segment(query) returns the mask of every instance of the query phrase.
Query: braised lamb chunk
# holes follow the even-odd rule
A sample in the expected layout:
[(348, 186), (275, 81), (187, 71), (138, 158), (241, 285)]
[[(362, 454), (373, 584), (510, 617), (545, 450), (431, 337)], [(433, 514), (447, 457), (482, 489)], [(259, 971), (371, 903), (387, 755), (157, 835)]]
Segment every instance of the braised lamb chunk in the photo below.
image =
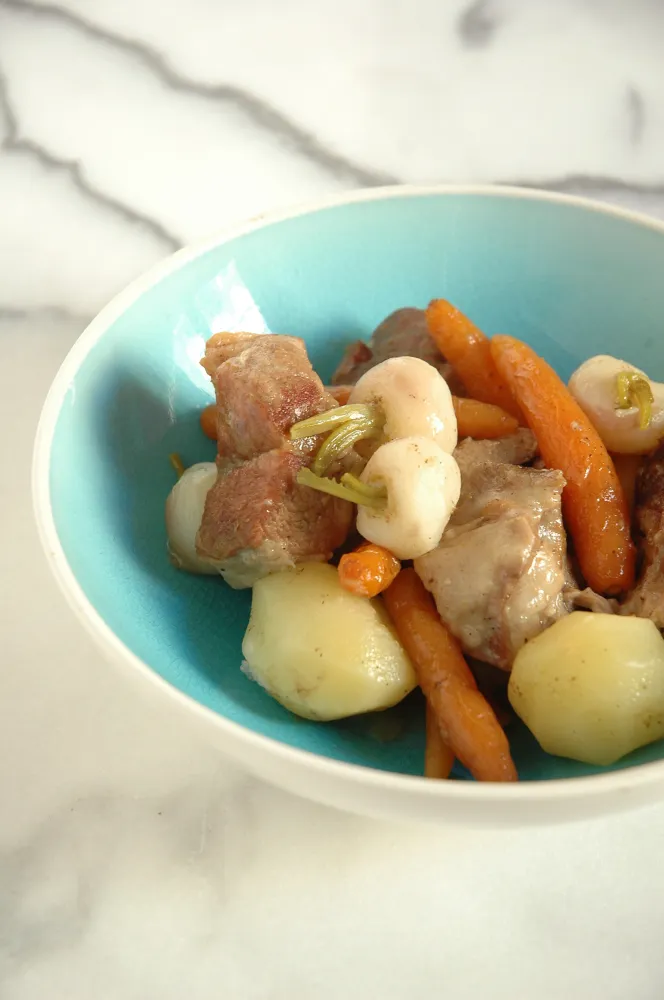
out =
[(645, 459), (637, 477), (635, 504), (635, 524), (642, 562), (639, 580), (620, 609), (622, 614), (634, 615), (651, 619), (659, 629), (664, 629), (664, 444), (651, 455)]
[(608, 614), (613, 614), (618, 612), (618, 602), (614, 599), (605, 597), (597, 593), (588, 587), (581, 589), (577, 587), (566, 587), (564, 591), (564, 598), (568, 610), (585, 610), (593, 613)]
[(564, 600), (566, 538), (562, 522), (561, 501), (564, 479), (560, 471), (538, 470), (484, 460), (471, 461), (467, 453), (461, 464), (462, 488), (459, 504), (438, 547), (415, 561), (416, 570), (435, 600), (440, 614), (467, 654), (508, 671), (520, 647), (567, 612)]
[(247, 587), (266, 574), (305, 561), (329, 559), (335, 549), (345, 541), (353, 518), (352, 504), (297, 484), (297, 472), (310, 464), (318, 442), (311, 438), (292, 444), (287, 435), (292, 424), (336, 406), (310, 365), (303, 342), (296, 338), (241, 334), (215, 336), (209, 343), (204, 365), (211, 374), (217, 395), (218, 477), (207, 497), (197, 541), (198, 554), (219, 562), (222, 575), (233, 588)]
[(297, 472), (308, 464), (307, 458), (286, 449), (274, 449), (222, 471), (209, 494), (197, 542), (198, 551), (223, 563), (221, 573), (230, 585), (235, 587), (250, 586), (262, 576), (306, 561), (330, 559), (334, 550), (345, 541), (350, 525), (352, 506), (346, 502), (298, 484), (296, 480)]
[(332, 380), (335, 385), (355, 384), (366, 371), (389, 358), (405, 356), (417, 357), (437, 368), (457, 395), (465, 395), (465, 390), (452, 368), (440, 353), (429, 333), (424, 310), (415, 308), (402, 308), (389, 315), (374, 331), (368, 345), (361, 341), (355, 341), (348, 346)]
[[(205, 367), (211, 375), (217, 398), (217, 430), (219, 458), (249, 458), (269, 450), (291, 446), (288, 433), (293, 423), (336, 406), (336, 401), (325, 389), (310, 364), (303, 341), (295, 337), (266, 335), (226, 334), (211, 338), (206, 354)], [(297, 450), (313, 446), (311, 440), (306, 438), (304, 445), (298, 445)]]
[(206, 343), (206, 352), (200, 363), (211, 378), (222, 363), (238, 355), (249, 346), (255, 343), (257, 335), (250, 333), (231, 333), (225, 332), (212, 335)]
[(519, 428), (515, 433), (499, 439), (491, 440), (478, 440), (470, 438), (464, 438), (454, 451), (454, 456), (458, 463), (463, 476), (464, 468), (470, 469), (485, 464), (502, 464), (523, 465), (528, 463), (538, 454), (538, 447), (534, 434), (527, 428)]

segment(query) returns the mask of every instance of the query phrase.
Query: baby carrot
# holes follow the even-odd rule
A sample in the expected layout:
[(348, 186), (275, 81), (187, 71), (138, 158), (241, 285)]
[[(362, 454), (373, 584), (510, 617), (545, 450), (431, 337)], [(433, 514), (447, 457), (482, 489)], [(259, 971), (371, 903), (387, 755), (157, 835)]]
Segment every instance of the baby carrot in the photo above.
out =
[(470, 437), (478, 439), (495, 439), (507, 436), (516, 432), (519, 425), (517, 419), (498, 406), (473, 399), (457, 397), (453, 397), (453, 403), (457, 421), (459, 437)]
[(217, 439), (217, 413), (215, 404), (211, 404), (203, 409), (200, 415), (200, 424), (204, 434), (209, 438), (216, 441)]
[(339, 581), (345, 589), (359, 596), (371, 598), (376, 596), (388, 587), (396, 577), (400, 569), (400, 562), (390, 551), (376, 544), (367, 543), (361, 545), (353, 551), (342, 556), (338, 567)]
[(492, 338), (491, 349), (496, 365), (525, 414), (529, 425), (535, 434), (545, 465), (562, 470), (566, 480), (563, 496), (563, 511), (573, 539), (581, 571), (590, 587), (599, 593), (616, 594), (629, 589), (634, 581), (635, 552), (630, 533), (629, 514), (624, 492), (613, 463), (598, 433), (553, 369), (528, 346), (516, 339), (506, 336)]
[(471, 397), (500, 407), (519, 420), (523, 417), (507, 385), (500, 376), (491, 355), (490, 340), (462, 313), (447, 301), (440, 299), (431, 302), (426, 311), (426, 317), (429, 333), (441, 352), (457, 373)]
[(448, 777), (454, 762), (454, 754), (444, 742), (437, 719), (427, 702), (426, 711), (426, 733), (424, 771), (424, 776), (436, 779), (444, 779)]
[(516, 781), (517, 777), (506, 736), (489, 704), (479, 690), (458, 643), (439, 618), (432, 599), (414, 570), (408, 567), (402, 571), (384, 594), (385, 603), (400, 640), (413, 663), (420, 686), (439, 725), (443, 741), (479, 781)]
[(616, 469), (617, 474), (622, 486), (630, 516), (634, 510), (637, 475), (643, 461), (643, 455), (628, 455), (610, 454)]

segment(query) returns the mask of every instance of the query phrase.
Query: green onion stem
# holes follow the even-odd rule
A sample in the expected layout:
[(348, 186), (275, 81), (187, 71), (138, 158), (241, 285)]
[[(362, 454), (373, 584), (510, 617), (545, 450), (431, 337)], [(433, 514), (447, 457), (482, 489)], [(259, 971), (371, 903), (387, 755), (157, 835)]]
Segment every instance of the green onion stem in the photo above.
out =
[(304, 438), (325, 433), (335, 429), (340, 425), (352, 421), (362, 421), (370, 419), (378, 419), (379, 415), (377, 407), (369, 405), (357, 404), (347, 404), (329, 410), (293, 424), (290, 430), (290, 440), (300, 440)]
[(641, 430), (645, 430), (649, 426), (652, 416), (652, 406), (654, 398), (650, 382), (644, 374), (634, 371), (622, 371), (616, 377), (616, 396), (618, 409), (626, 409), (635, 406), (639, 409), (639, 425)]
[(384, 508), (386, 501), (382, 498), (368, 496), (355, 491), (330, 478), (318, 476), (311, 469), (303, 468), (297, 473), (297, 481), (300, 485), (309, 487), (358, 505), (363, 505), (378, 509)]
[(346, 473), (341, 476), (341, 484), (366, 497), (382, 500), (387, 500), (387, 488), (383, 485), (374, 485), (365, 483), (351, 473)]
[(323, 475), (335, 461), (361, 440), (377, 436), (379, 429), (374, 418), (366, 418), (362, 420), (355, 420), (351, 422), (346, 422), (330, 433), (321, 446), (314, 460), (312, 468), (315, 474)]

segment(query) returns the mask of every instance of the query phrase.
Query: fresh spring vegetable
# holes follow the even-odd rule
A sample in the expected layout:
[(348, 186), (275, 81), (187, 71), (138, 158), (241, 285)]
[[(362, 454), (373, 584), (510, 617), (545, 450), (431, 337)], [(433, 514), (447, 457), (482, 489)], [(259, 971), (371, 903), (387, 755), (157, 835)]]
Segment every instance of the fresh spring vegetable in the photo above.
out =
[(609, 356), (599, 355), (589, 359), (576, 369), (569, 381), (569, 390), (592, 423), (609, 451), (618, 454), (645, 454), (655, 449), (664, 435), (664, 384), (652, 382), (643, 372), (624, 361)]
[(322, 434), (328, 434), (315, 456), (311, 471), (317, 476), (323, 476), (332, 465), (358, 443), (363, 440), (371, 438), (377, 439), (381, 436), (384, 416), (377, 408), (364, 405), (345, 404), (305, 419), (293, 425), (290, 430), (290, 439), (296, 441)]
[(612, 459), (623, 490), (628, 511), (628, 515), (631, 521), (635, 505), (637, 479), (642, 460), (640, 456), (636, 455), (612, 454)]
[(397, 576), (401, 567), (399, 560), (388, 550), (376, 544), (366, 543), (349, 553), (342, 555), (338, 567), (339, 579), (344, 589), (361, 597), (375, 597), (387, 588)]
[[(457, 426), (451, 394), (445, 381), (434, 367), (417, 358), (401, 357), (389, 359), (367, 372), (352, 390), (349, 403), (296, 423), (290, 430), (291, 440), (297, 440), (323, 433), (328, 434), (316, 454), (311, 468), (299, 471), (297, 482), (358, 504), (357, 526), (359, 533), (367, 540), (390, 550), (397, 559), (413, 559), (437, 545), (459, 497), (460, 473), (451, 453), (457, 443)], [(339, 482), (324, 474), (355, 445), (368, 438), (376, 439), (379, 444), (359, 477), (346, 472)]]
[(507, 691), (513, 707), (546, 752), (596, 765), (609, 765), (639, 747), (664, 737), (664, 640), (652, 621), (635, 617), (575, 612), (557, 622), (523, 647), (516, 656)]
[[(451, 396), (457, 423), (458, 438), (471, 437), (479, 439), (495, 439), (514, 433), (518, 428), (518, 421), (504, 410), (497, 406), (477, 400)], [(213, 440), (217, 439), (216, 407), (213, 403), (202, 411), (200, 417), (201, 428), (206, 436)], [(340, 405), (348, 405), (353, 386), (335, 386), (327, 389)]]
[(498, 370), (526, 415), (529, 425), (536, 436), (542, 457), (548, 467), (560, 469), (567, 480), (562, 500), (564, 513), (572, 535), (581, 570), (588, 584), (599, 593), (616, 594), (628, 589), (634, 582), (635, 553), (630, 534), (629, 515), (622, 487), (604, 443), (588, 418), (554, 370), (527, 345), (511, 337), (497, 336), (491, 340), (491, 350)]
[(491, 353), (490, 340), (461, 312), (444, 299), (432, 301), (426, 311), (426, 318), (429, 331), (434, 341), (443, 355), (452, 365), (459, 376), (470, 396), (478, 400), (498, 406), (520, 421), (523, 415), (506, 382), (497, 370)]
[(403, 569), (384, 596), (386, 606), (402, 644), (413, 662), (418, 681), (438, 723), (444, 742), (479, 781), (515, 781), (517, 777), (506, 736), (487, 701), (479, 691), (457, 641), (442, 623), (431, 598), (413, 569)]
[(377, 436), (383, 442), (411, 436), (424, 436), (434, 441), (444, 450), (451, 453), (457, 444), (457, 422), (449, 386), (435, 367), (420, 359), (412, 357), (397, 357), (386, 360), (368, 371), (350, 390), (349, 401), (343, 405), (298, 422), (291, 429), (290, 436), (293, 441), (314, 435), (331, 432), (331, 436), (341, 435), (339, 444), (328, 438), (319, 451), (319, 467), (313, 470), (319, 474), (355, 442), (348, 444), (342, 435), (342, 431), (355, 436), (361, 427), (364, 437)]
[(369, 460), (360, 477), (360, 483), (372, 489), (385, 489), (387, 494), (384, 506), (359, 505), (357, 515), (357, 529), (364, 538), (389, 550), (400, 560), (414, 559), (436, 547), (459, 499), (461, 484), (459, 468), (454, 458), (443, 450), (431, 439), (423, 437), (410, 437), (392, 441), (381, 446)]
[(454, 763), (454, 755), (450, 748), (444, 742), (438, 721), (428, 702), (427, 701), (425, 721), (425, 749), (424, 776), (429, 778), (444, 779), (448, 777)]
[(368, 405), (377, 409), (383, 416), (383, 437), (388, 441), (417, 436), (431, 439), (445, 452), (452, 453), (457, 443), (457, 421), (450, 391), (446, 382), (434, 367), (421, 359), (413, 357), (397, 357), (386, 360), (372, 368), (362, 376), (352, 390), (349, 399), (351, 405)]
[(304, 718), (325, 721), (388, 708), (400, 702), (417, 684), (414, 670), (406, 653), (398, 640), (380, 599), (369, 600), (353, 595), (342, 587), (336, 569), (328, 564), (310, 563), (259, 579), (253, 589), (251, 614), (242, 649), (251, 676), (287, 709)]
[(498, 439), (514, 433), (518, 430), (519, 424), (517, 419), (499, 407), (492, 404), (466, 398), (453, 397), (453, 403), (457, 420), (458, 434), (459, 438), (470, 437), (477, 439)]
[(191, 466), (182, 472), (166, 501), (165, 514), (169, 553), (172, 561), (176, 567), (193, 573), (214, 575), (219, 572), (214, 562), (205, 559), (197, 554), (195, 542), (200, 525), (207, 495), (217, 476), (217, 469), (214, 462), (203, 462)]
[[(328, 434), (319, 448), (310, 470), (303, 470), (298, 479), (300, 484), (316, 488), (364, 506), (385, 507), (385, 491), (362, 490), (356, 477), (346, 474), (339, 483), (325, 477), (330, 468), (356, 445), (367, 439), (373, 439), (377, 445), (413, 436), (428, 438), (446, 452), (452, 452), (457, 442), (457, 424), (451, 395), (446, 382), (435, 368), (418, 358), (399, 357), (386, 360), (366, 373), (351, 390), (348, 403), (296, 423), (290, 430), (291, 440), (298, 440), (320, 434)], [(358, 491), (370, 499), (358, 499)]]

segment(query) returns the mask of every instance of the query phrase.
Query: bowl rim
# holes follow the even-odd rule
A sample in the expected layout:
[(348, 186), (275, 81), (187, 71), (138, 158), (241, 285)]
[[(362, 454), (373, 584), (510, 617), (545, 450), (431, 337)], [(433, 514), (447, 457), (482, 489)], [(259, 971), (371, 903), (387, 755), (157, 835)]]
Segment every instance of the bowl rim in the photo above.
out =
[(494, 804), (509, 808), (527, 800), (530, 804), (599, 799), (664, 783), (664, 759), (601, 774), (500, 784), (465, 781), (436, 782), (418, 775), (402, 774), (329, 758), (258, 733), (217, 713), (167, 681), (121, 641), (84, 593), (67, 560), (57, 532), (50, 497), (51, 452), (58, 418), (67, 392), (85, 357), (109, 327), (137, 300), (158, 282), (211, 250), (257, 230), (304, 215), (356, 203), (400, 198), (476, 196), (550, 202), (620, 219), (664, 234), (664, 223), (643, 213), (578, 196), (512, 185), (467, 184), (401, 185), (354, 189), (282, 209), (266, 211), (224, 228), (217, 234), (184, 247), (155, 264), (116, 295), (83, 330), (66, 355), (53, 380), (42, 407), (35, 438), (32, 466), (32, 500), (38, 533), (49, 567), (69, 605), (93, 639), (118, 662), (152, 684), (159, 695), (234, 741), (260, 752), (276, 755), (285, 765), (303, 766), (323, 777), (346, 780), (375, 791), (395, 791), (406, 797), (424, 797), (445, 802)]

